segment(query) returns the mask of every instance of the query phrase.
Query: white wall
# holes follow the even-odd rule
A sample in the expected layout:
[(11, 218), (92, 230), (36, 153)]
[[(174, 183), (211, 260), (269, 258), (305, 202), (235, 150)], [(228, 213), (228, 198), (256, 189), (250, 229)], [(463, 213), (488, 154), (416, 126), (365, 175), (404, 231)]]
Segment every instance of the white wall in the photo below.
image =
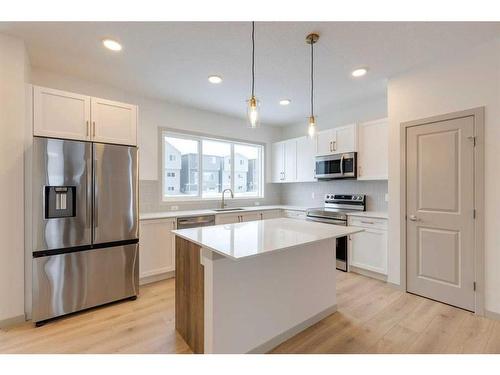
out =
[(25, 84), (29, 71), (29, 64), (24, 44), (21, 40), (0, 34), (0, 170), (0, 236), (2, 243), (0, 250), (0, 322), (24, 316), (24, 221), (23, 160), (25, 128)]
[[(153, 180), (158, 182), (158, 127), (165, 127), (198, 132), (218, 136), (258, 142), (269, 145), (280, 137), (281, 129), (262, 124), (260, 129), (249, 129), (244, 120), (211, 112), (146, 97), (136, 94), (126, 92), (120, 89), (97, 83), (85, 81), (74, 77), (67, 76), (37, 68), (32, 68), (32, 84), (65, 90), (108, 99), (122, 101), (139, 105), (139, 148), (140, 158), (139, 172), (141, 180)], [(166, 210), (171, 206), (166, 204), (160, 204), (160, 194), (145, 194), (141, 194), (141, 212)], [(261, 203), (279, 203), (279, 192), (270, 183), (265, 187), (266, 199)], [(266, 160), (267, 180), (270, 180), (270, 153), (266, 152)], [(189, 209), (194, 203), (176, 204), (181, 209)], [(245, 110), (244, 102), (242, 98), (242, 114)], [(257, 199), (251, 199), (247, 204), (252, 204)], [(204, 205), (197, 202), (195, 206), (200, 207)], [(144, 184), (144, 191), (149, 185)], [(265, 148), (270, 151), (270, 146)]]
[(486, 202), (485, 223), (486, 287), (485, 294), (487, 310), (500, 313), (500, 237), (500, 174), (497, 169), (500, 164), (500, 38), (470, 51), (465, 56), (452, 56), (447, 60), (438, 61), (390, 79), (388, 85), (388, 112), (390, 124), (389, 157), (389, 282), (400, 283), (400, 208), (402, 204), (400, 194), (400, 125), (403, 122), (482, 106), (486, 106), (485, 125), (485, 198)]

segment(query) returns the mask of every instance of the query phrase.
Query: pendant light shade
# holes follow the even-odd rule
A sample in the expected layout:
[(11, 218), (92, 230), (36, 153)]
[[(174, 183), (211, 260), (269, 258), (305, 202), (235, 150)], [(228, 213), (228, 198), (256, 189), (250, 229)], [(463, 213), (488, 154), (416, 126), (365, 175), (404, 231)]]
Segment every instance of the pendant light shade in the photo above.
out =
[(254, 128), (258, 128), (260, 125), (259, 106), (259, 102), (255, 96), (255, 43), (255, 22), (252, 22), (252, 31), (251, 35), (252, 45), (252, 58), (251, 63), (252, 69), (251, 96), (247, 103), (247, 122), (249, 127)]
[(306, 43), (311, 45), (311, 67), (310, 76), (311, 82), (310, 105), (310, 115), (308, 121), (308, 133), (311, 138), (315, 136), (316, 132), (316, 120), (314, 114), (314, 50), (313, 46), (319, 39), (319, 35), (315, 33), (312, 33), (306, 36)]

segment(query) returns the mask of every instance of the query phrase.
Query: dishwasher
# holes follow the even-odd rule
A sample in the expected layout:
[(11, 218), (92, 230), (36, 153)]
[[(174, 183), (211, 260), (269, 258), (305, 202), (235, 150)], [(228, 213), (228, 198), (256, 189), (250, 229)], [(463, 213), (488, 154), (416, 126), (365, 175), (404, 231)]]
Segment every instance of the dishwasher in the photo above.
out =
[(194, 216), (177, 218), (177, 229), (183, 229), (215, 225), (215, 215), (204, 215), (202, 216)]

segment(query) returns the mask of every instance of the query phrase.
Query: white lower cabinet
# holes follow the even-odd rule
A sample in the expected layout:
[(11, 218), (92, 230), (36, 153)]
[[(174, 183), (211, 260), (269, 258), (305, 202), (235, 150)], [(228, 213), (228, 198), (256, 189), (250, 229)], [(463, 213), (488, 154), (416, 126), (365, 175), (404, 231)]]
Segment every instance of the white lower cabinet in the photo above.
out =
[(260, 212), (260, 219), (270, 219), (282, 217), (282, 211), (280, 210), (268, 210)]
[(282, 216), (288, 218), (300, 219), (305, 220), (306, 218), (306, 214), (304, 211), (288, 210), (284, 210)]
[(140, 235), (139, 266), (141, 279), (170, 272), (175, 270), (175, 237), (171, 231), (176, 228), (176, 219), (172, 218), (167, 219), (145, 220), (140, 220)]
[(361, 227), (365, 231), (349, 236), (349, 265), (383, 275), (387, 275), (387, 240), (386, 219), (369, 219), (371, 218), (361, 219), (358, 218), (351, 220), (351, 217), (349, 225)]
[(252, 211), (243, 213), (217, 214), (216, 219), (216, 224), (224, 224), (253, 221), (266, 219), (277, 218), (282, 216), (280, 208), (275, 210)]

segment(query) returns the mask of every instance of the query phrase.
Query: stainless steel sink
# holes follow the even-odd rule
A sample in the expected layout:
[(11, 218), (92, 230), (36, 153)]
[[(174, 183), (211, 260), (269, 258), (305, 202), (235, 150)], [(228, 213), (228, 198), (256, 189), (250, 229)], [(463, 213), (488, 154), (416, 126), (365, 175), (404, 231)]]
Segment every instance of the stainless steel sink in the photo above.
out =
[(235, 211), (246, 210), (243, 208), (223, 208), (219, 209), (213, 209), (212, 211), (220, 212), (229, 211)]

